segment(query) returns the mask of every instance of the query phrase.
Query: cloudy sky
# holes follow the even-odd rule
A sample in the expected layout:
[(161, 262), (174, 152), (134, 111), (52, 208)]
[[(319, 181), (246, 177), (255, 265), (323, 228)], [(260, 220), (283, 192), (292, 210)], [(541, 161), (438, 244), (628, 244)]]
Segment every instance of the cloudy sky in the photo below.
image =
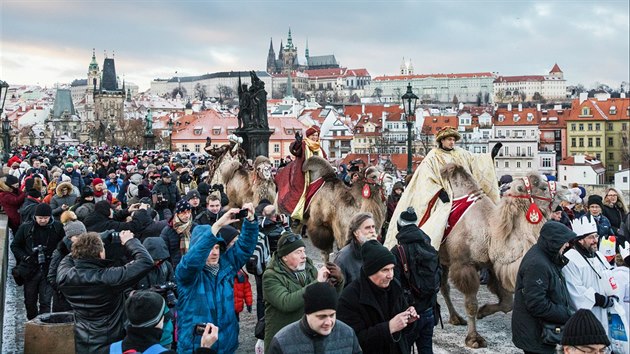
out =
[(101, 66), (105, 51), (110, 55), (115, 54), (117, 74), (147, 90), (152, 79), (172, 77), (176, 71), (181, 75), (195, 75), (218, 71), (264, 69), (271, 37), (277, 53), (281, 39), (286, 43), (287, 30), (291, 26), (294, 43), (303, 57), (307, 38), (311, 55), (334, 54), (341, 65), (351, 68), (367, 68), (373, 77), (396, 73), (403, 57), (411, 58), (417, 73), (498, 72), (505, 75), (546, 74), (557, 61), (569, 84), (581, 83), (588, 87), (599, 81), (618, 88), (620, 81), (629, 81), (629, 0), (607, 1), (446, 0), (442, 1), (386, 0), (221, 0), (217, 1), (183, 0), (174, 1), (158, 0), (0, 0), (0, 79), (10, 83), (50, 85), (86, 77), (93, 47)]

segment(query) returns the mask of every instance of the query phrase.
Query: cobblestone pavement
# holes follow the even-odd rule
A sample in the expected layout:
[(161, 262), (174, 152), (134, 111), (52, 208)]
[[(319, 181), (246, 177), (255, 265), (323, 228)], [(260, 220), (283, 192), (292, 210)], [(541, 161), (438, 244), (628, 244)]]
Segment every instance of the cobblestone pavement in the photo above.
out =
[[(9, 263), (8, 267), (9, 273), (6, 280), (6, 297), (3, 305), (4, 317), (3, 340), (1, 353), (6, 354), (14, 354), (23, 353), (23, 344), (24, 326), (26, 319), (26, 313), (23, 301), (23, 288), (17, 285), (10, 274), (10, 270), (15, 266), (15, 260), (12, 253), (9, 250)], [(13, 239), (13, 233), (9, 229), (9, 245)]]

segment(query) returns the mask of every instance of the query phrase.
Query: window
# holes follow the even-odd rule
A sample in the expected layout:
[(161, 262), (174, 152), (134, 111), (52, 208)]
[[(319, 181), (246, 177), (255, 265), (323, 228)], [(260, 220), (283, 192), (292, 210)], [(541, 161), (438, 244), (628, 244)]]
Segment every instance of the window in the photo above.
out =
[(504, 166), (505, 168), (509, 168), (509, 161), (505, 161)]
[(614, 154), (613, 152), (609, 152), (608, 157), (608, 159), (613, 160), (614, 160)]
[(622, 123), (622, 130), (624, 131), (628, 129), (628, 124), (626, 123)]
[(280, 151), (280, 144), (275, 143), (273, 146), (274, 153), (279, 153)]
[(596, 153), (596, 159), (599, 160), (601, 159), (601, 154), (600, 153)]
[(531, 161), (528, 161), (527, 164), (527, 168), (529, 169), (533, 168), (532, 167)]
[(200, 152), (200, 144), (195, 144), (194, 147), (194, 151), (196, 152)]
[(187, 151), (188, 149), (188, 145), (186, 144), (181, 144), (181, 150), (183, 151)]
[(586, 116), (590, 115), (590, 111), (589, 107), (583, 107), (582, 110), (582, 114), (580, 115), (585, 116)]
[(579, 131), (584, 131), (584, 124), (579, 124)]
[(592, 123), (588, 123), (587, 128), (590, 132), (591, 131), (593, 130), (593, 125)]
[(584, 138), (579, 138), (579, 147), (584, 147)]
[(610, 109), (609, 114), (612, 115), (616, 115), (617, 111), (616, 106), (611, 106)]
[(576, 125), (577, 124), (573, 123), (571, 125), (571, 130), (574, 131), (576, 130)]
[(593, 147), (593, 138), (589, 137), (588, 140), (588, 147)]
[(578, 139), (574, 138), (571, 138), (571, 147), (576, 147), (576, 140)]
[(548, 158), (546, 157), (542, 159), (542, 167), (546, 167), (548, 168), (552, 167), (551, 162), (552, 164), (551, 158)]
[(516, 166), (519, 170), (521, 167), (521, 162), (519, 161), (516, 162)]
[(613, 129), (613, 123), (607, 123), (607, 130), (612, 131)]
[(608, 140), (608, 145), (609, 147), (613, 147), (614, 145), (614, 141), (612, 137), (609, 137)]
[(482, 146), (482, 153), (487, 153), (487, 147), (486, 146)]
[(601, 124), (599, 123), (595, 123), (595, 130), (598, 131), (601, 129)]
[(627, 176), (623, 176), (622, 180), (624, 184), (627, 184), (628, 182), (628, 178)]
[(595, 140), (595, 146), (597, 147), (601, 147), (601, 138), (597, 137)]

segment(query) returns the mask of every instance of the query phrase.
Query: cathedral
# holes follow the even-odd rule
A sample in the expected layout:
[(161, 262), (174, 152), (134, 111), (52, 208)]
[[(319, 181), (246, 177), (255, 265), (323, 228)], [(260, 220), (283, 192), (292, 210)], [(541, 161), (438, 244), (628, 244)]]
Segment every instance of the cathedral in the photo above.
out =
[(334, 55), (310, 56), (307, 40), (303, 60), (298, 58), (298, 48), (293, 43), (291, 31), (290, 28), (288, 32), (287, 44), (285, 45), (281, 42), (277, 58), (273, 45), (273, 39), (271, 39), (267, 60), (267, 72), (271, 74), (285, 74), (291, 71), (296, 70), (301, 71), (317, 69), (324, 69), (339, 68), (339, 65)]

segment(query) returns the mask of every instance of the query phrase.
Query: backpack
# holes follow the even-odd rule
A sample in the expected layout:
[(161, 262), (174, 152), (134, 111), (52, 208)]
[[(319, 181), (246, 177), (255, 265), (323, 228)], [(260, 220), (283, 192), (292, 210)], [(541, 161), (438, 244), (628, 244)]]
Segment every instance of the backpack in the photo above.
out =
[(250, 258), (246, 264), (246, 269), (248, 273), (256, 275), (261, 277), (265, 270), (270, 260), (271, 255), (270, 250), (269, 241), (266, 235), (259, 231), (258, 239), (255, 250)]
[[(111, 344), (109, 354), (122, 354), (141, 353), (137, 351), (132, 349), (122, 352), (122, 341), (118, 341)], [(153, 345), (145, 350), (142, 354), (157, 354), (168, 351), (168, 349), (164, 348), (159, 343)]]

